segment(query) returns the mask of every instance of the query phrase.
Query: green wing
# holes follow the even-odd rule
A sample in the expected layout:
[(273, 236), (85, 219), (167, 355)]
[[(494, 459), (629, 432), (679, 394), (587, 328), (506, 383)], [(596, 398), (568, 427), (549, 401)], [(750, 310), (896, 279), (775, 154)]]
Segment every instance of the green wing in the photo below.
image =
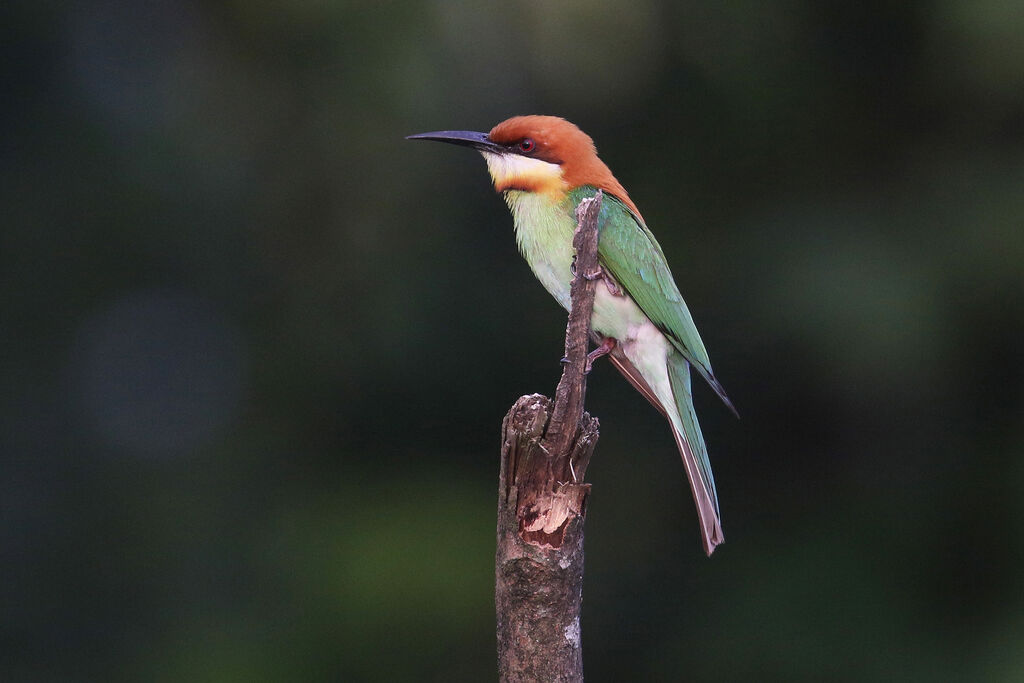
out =
[[(628, 207), (615, 197), (605, 192), (599, 222), (601, 229), (598, 249), (599, 261), (655, 325), (661, 330), (680, 353), (710, 385), (729, 408), (736, 412), (723, 387), (713, 375), (709, 357), (689, 311), (675, 283), (660, 245), (646, 226)], [(574, 205), (596, 193), (596, 188), (586, 186), (572, 191), (569, 196)]]

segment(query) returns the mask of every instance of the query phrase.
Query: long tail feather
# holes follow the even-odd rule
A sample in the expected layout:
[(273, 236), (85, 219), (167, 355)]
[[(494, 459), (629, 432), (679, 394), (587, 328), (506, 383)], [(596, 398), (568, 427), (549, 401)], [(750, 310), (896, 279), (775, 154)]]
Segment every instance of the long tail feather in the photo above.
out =
[(668, 372), (678, 412), (678, 423), (669, 416), (675, 440), (685, 466), (697, 509), (705, 552), (710, 556), (717, 545), (721, 544), (724, 540), (715, 484), (703, 437), (693, 406), (689, 363), (677, 356), (672, 356), (668, 363)]

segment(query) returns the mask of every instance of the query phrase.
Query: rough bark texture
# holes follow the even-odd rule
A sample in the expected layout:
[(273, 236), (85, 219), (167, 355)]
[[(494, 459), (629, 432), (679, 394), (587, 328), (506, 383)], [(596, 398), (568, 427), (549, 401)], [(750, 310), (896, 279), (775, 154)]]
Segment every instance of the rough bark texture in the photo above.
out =
[(503, 422), (498, 509), (496, 568), (496, 600), (499, 672), (502, 683), (578, 682), (583, 680), (579, 614), (582, 596), (584, 522), (589, 486), (582, 481), (598, 438), (598, 421), (583, 412), (589, 330), (597, 273), (597, 222), (601, 201), (600, 191), (595, 199), (581, 203), (577, 215), (579, 223), (574, 238), (577, 271), (571, 288), (572, 308), (567, 326), (563, 372), (554, 401), (537, 394), (520, 397)]

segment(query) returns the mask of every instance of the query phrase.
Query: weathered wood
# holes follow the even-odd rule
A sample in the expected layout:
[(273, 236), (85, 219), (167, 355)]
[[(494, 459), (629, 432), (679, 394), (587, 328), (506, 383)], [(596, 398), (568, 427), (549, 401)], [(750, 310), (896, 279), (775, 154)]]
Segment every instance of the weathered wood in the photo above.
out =
[(582, 201), (577, 209), (577, 227), (573, 240), (575, 255), (575, 276), (570, 287), (571, 307), (566, 328), (564, 366), (562, 375), (556, 391), (554, 408), (544, 440), (545, 447), (551, 452), (557, 454), (565, 453), (578, 428), (584, 405), (586, 386), (586, 361), (590, 332), (590, 324), (596, 288), (600, 274), (597, 252), (598, 236), (597, 222), (601, 207), (603, 194), (600, 190), (593, 199)]
[(579, 614), (582, 600), (584, 520), (590, 486), (582, 481), (598, 438), (599, 421), (584, 412), (588, 341), (598, 265), (597, 260), (598, 217), (601, 203), (601, 193), (581, 204), (577, 213), (578, 224), (574, 239), (576, 271), (571, 288), (572, 305), (566, 332), (564, 368), (554, 401), (537, 394), (520, 397), (503, 421), (498, 508), (496, 566), (496, 602), (499, 672), (502, 683), (522, 683), (538, 681), (579, 682), (583, 680)]

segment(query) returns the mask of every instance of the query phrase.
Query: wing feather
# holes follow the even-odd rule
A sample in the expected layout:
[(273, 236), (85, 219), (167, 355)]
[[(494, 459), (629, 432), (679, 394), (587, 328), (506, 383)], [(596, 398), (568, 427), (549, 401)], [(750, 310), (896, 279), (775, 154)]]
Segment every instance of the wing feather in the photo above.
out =
[[(612, 195), (605, 195), (599, 221), (601, 228), (598, 250), (599, 261), (648, 317), (666, 336), (675, 348), (701, 375), (730, 409), (736, 412), (722, 385), (714, 376), (708, 355), (689, 310), (678, 289), (660, 245), (642, 220), (623, 203)], [(577, 204), (581, 199), (594, 195), (596, 191), (594, 187), (582, 187), (573, 191), (572, 200)]]

